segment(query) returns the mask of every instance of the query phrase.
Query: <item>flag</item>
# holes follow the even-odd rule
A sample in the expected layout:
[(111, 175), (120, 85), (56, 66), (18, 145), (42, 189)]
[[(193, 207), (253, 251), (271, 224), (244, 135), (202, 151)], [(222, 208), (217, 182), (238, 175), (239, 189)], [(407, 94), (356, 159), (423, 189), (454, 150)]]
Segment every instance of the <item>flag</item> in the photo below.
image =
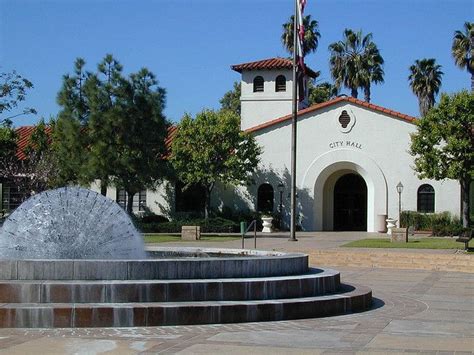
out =
[(304, 9), (306, 5), (307, 0), (294, 0), (297, 2), (296, 11), (297, 11), (296, 18), (296, 28), (297, 32), (296, 41), (297, 42), (294, 47), (297, 64), (297, 70), (298, 96), (299, 102), (303, 101), (306, 95), (306, 88), (305, 73), (306, 69), (304, 61), (304, 54), (303, 47), (305, 31), (303, 20)]

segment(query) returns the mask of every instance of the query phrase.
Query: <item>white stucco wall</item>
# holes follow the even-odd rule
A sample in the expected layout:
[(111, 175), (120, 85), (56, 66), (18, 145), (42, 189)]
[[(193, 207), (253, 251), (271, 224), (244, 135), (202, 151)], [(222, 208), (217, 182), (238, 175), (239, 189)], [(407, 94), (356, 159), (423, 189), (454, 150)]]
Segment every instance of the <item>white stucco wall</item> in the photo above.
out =
[[(162, 215), (168, 218), (174, 213), (174, 189), (173, 184), (166, 181), (158, 185), (155, 190), (148, 189), (146, 192), (146, 207), (152, 212), (156, 214)], [(111, 199), (115, 201), (117, 200), (117, 189), (113, 186), (108, 186), (106, 196)], [(91, 184), (90, 189), (95, 192), (100, 193), (100, 181), (98, 180)]]
[[(417, 190), (423, 184), (427, 183), (433, 186), (435, 193), (435, 212), (448, 211), (456, 215), (460, 215), (460, 190), (458, 182), (452, 180), (436, 181), (418, 179), (412, 169), (413, 159), (408, 152), (410, 144), (410, 134), (416, 130), (415, 125), (402, 119), (345, 101), (321, 109), (307, 113), (299, 117), (298, 126), (297, 163), (298, 219), (305, 230), (332, 230), (334, 226), (333, 215), (333, 205), (334, 187), (338, 178), (348, 173), (358, 173), (364, 180), (367, 186), (367, 230), (371, 232), (381, 230), (386, 216), (398, 218), (398, 194), (395, 187), (400, 181), (405, 186), (402, 195), (402, 210), (417, 210)], [(278, 210), (280, 198), (277, 186), (281, 182), (285, 187), (282, 197), (283, 215), (287, 226), (289, 218), (290, 165), (291, 143), (291, 119), (253, 133), (263, 150), (260, 163), (254, 177), (256, 184), (248, 187), (238, 187), (219, 185), (215, 187), (211, 199), (212, 207), (220, 209), (226, 206), (234, 210), (256, 210), (257, 190), (261, 183), (270, 183), (274, 190), (274, 212)], [(172, 184), (164, 182), (153, 191), (147, 191), (147, 206), (152, 212), (170, 217), (174, 212), (174, 193)], [(271, 101), (257, 101), (259, 110), (272, 112), (277, 106)], [(350, 114), (351, 121), (345, 129), (340, 126), (339, 117), (344, 109)], [(278, 114), (262, 121), (258, 117), (248, 122), (253, 126), (278, 117)], [(110, 187), (106, 196), (116, 200), (116, 188)], [(244, 98), (253, 82), (253, 77), (242, 89)], [(93, 184), (92, 189), (100, 191), (99, 184)], [(249, 101), (247, 107), (251, 107), (254, 103)]]
[[(395, 187), (400, 180), (405, 187), (402, 196), (402, 210), (417, 210), (417, 188), (424, 183), (430, 183), (435, 189), (435, 212), (448, 211), (459, 216), (460, 206), (459, 184), (455, 181), (449, 180), (441, 181), (419, 180), (412, 169), (413, 159), (408, 152), (410, 144), (410, 133), (415, 132), (415, 125), (404, 120), (344, 101), (326, 108), (308, 113), (300, 118), (298, 124), (298, 141), (297, 180), (299, 212), (302, 217), (302, 225), (307, 230), (315, 230), (332, 229), (331, 203), (329, 196), (334, 186), (334, 180), (340, 172), (356, 172), (364, 178), (368, 189), (368, 208), (367, 225), (368, 231), (378, 231), (381, 215), (398, 218), (398, 194)], [(259, 175), (258, 184), (263, 183), (266, 175), (275, 180), (276, 176), (282, 180), (288, 192), (290, 187), (290, 162), (291, 120), (259, 131), (254, 133), (258, 142), (264, 149), (260, 170), (268, 173)], [(341, 111), (345, 109), (356, 122), (349, 132), (344, 133), (338, 120)], [(288, 214), (289, 198), (284, 193), (286, 214)], [(273, 184), (277, 206), (277, 187), (278, 181)]]
[[(241, 85), (241, 128), (243, 130), (275, 118), (291, 113), (292, 107), (292, 74), (291, 70), (256, 70), (251, 71), (243, 71)], [(278, 75), (284, 75), (286, 78), (286, 92), (275, 92), (275, 80)], [(264, 80), (264, 92), (253, 92), (253, 81), (256, 76), (262, 76)]]

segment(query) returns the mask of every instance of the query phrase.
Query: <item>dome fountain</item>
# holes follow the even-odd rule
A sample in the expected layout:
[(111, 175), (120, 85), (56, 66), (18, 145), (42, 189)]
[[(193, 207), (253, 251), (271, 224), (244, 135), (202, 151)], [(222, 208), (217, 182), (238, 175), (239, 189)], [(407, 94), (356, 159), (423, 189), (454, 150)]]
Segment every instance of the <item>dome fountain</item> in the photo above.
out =
[(340, 284), (340, 273), (331, 269), (309, 268), (307, 254), (230, 249), (177, 248), (151, 247), (146, 253), (141, 235), (134, 227), (128, 216), (115, 202), (89, 190), (73, 187), (68, 187), (41, 193), (30, 198), (9, 216), (0, 230), (0, 327), (122, 327), (266, 321), (317, 317), (363, 311), (370, 308), (372, 300), (371, 290), (365, 287)]

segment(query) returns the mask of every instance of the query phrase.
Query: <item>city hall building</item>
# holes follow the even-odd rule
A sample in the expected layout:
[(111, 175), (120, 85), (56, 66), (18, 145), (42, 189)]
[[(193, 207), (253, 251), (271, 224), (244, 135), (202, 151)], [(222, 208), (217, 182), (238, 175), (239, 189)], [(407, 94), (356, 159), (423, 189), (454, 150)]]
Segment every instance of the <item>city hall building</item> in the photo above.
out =
[[(419, 179), (412, 168), (414, 161), (409, 152), (411, 140), (409, 135), (416, 131), (415, 118), (398, 112), (350, 97), (342, 96), (323, 103), (304, 108), (307, 101), (298, 113), (297, 140), (297, 222), (304, 231), (358, 230), (371, 232), (384, 231), (387, 217), (398, 219), (399, 197), (402, 209), (429, 213), (447, 211), (460, 216), (460, 184), (456, 181), (450, 180), (436, 181)], [(217, 209), (245, 210), (280, 213), (287, 227), (289, 222), (291, 177), (290, 173), (292, 109), (292, 61), (281, 58), (273, 58), (254, 62), (233, 65), (232, 69), (241, 75), (241, 129), (253, 135), (263, 150), (260, 163), (254, 175), (255, 184), (248, 186), (216, 186), (211, 197), (211, 205)], [(148, 190), (136, 195), (133, 208), (137, 212), (147, 210), (171, 217), (176, 214), (201, 209), (203, 199), (198, 187), (183, 191), (179, 183), (166, 182), (153, 191)], [(106, 194), (124, 206), (126, 202), (125, 192), (110, 188)], [(168, 145), (173, 136), (175, 127), (169, 131)], [(403, 187), (401, 194), (396, 189), (400, 182)], [(308, 67), (307, 73), (310, 77), (315, 75)], [(3, 201), (7, 201), (4, 188)]]
[[(460, 186), (457, 181), (449, 180), (439, 181), (418, 179), (413, 169), (414, 161), (409, 152), (411, 141), (410, 134), (416, 131), (415, 118), (398, 112), (349, 97), (342, 96), (326, 102), (302, 109), (298, 112), (297, 135), (297, 219), (304, 230), (316, 231), (349, 230), (362, 230), (372, 232), (384, 230), (387, 216), (398, 219), (399, 197), (402, 209), (423, 212), (435, 212), (448, 211), (455, 215), (460, 215)], [(278, 210), (280, 203), (279, 189), (283, 189), (282, 202), (287, 222), (289, 207), (291, 142), (292, 108), (292, 62), (286, 59), (275, 58), (231, 66), (233, 70), (241, 73), (241, 124), (242, 130), (252, 133), (263, 148), (263, 152), (257, 174), (257, 186), (248, 189), (249, 194), (256, 197), (251, 202), (258, 201), (251, 207), (258, 208), (259, 194), (267, 193), (274, 196), (273, 210)], [(397, 190), (399, 182), (404, 186), (400, 196)]]

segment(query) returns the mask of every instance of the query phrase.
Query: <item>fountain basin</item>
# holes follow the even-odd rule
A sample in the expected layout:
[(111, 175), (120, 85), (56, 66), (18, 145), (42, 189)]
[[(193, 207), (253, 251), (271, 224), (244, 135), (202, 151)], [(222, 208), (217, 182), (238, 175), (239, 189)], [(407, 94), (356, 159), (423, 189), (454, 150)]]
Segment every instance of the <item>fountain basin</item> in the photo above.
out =
[(366, 310), (371, 307), (372, 298), (371, 289), (341, 284), (339, 272), (332, 270), (309, 268), (307, 254), (234, 249), (149, 247), (145, 252), (143, 239), (125, 212), (113, 201), (86, 189), (65, 187), (36, 195), (27, 200), (10, 215), (0, 230), (0, 327), (123, 327), (266, 321), (318, 317)]
[(307, 254), (231, 249), (192, 248), (173, 248), (151, 247), (147, 252), (163, 257), (159, 259), (129, 260), (0, 260), (0, 327), (119, 327), (269, 321), (317, 317), (363, 311), (371, 308), (372, 296), (369, 288), (340, 283), (339, 271), (327, 269), (309, 268)]
[[(193, 279), (257, 277), (264, 277), (302, 274), (308, 271), (308, 256), (304, 254), (294, 253), (266, 252), (250, 250), (233, 249), (173, 248), (154, 247), (147, 250), (152, 253), (165, 254), (169, 256), (158, 259), (128, 260), (100, 260), (66, 259), (0, 260), (0, 280), (136, 280), (159, 279)], [(205, 253), (207, 257), (190, 257)], [(188, 256), (179, 258), (184, 255)]]

